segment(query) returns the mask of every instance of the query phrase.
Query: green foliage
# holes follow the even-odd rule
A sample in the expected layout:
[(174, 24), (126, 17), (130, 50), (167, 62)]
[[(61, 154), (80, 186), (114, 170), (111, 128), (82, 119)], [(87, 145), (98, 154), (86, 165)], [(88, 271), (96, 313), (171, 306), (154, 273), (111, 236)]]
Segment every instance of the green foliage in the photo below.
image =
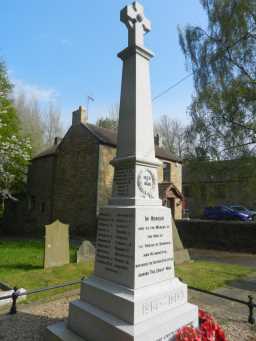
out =
[(20, 127), (16, 112), (9, 97), (12, 86), (8, 79), (6, 69), (4, 64), (0, 62), (0, 197), (4, 200), (7, 198), (11, 198), (13, 193), (20, 190), (23, 183), (24, 183), (26, 174), (26, 169), (30, 156), (30, 144), (28, 140), (20, 137), (19, 131)]
[(3, 62), (0, 62), (0, 119), (3, 125), (1, 127), (1, 137), (5, 139), (12, 136), (13, 134), (17, 134), (18, 133), (19, 125), (18, 119), (14, 108), (9, 98), (12, 88), (12, 86), (7, 76), (7, 73), (6, 68)]
[(188, 26), (183, 30), (179, 30), (180, 43), (188, 64), (192, 68), (196, 93), (190, 108), (190, 113), (193, 123), (187, 133), (188, 140), (194, 145), (194, 156), (202, 160), (211, 158), (216, 159), (224, 158), (229, 159), (254, 154), (254, 148), (256, 128), (256, 43), (256, 0), (201, 0), (202, 5), (208, 16), (208, 30), (195, 26)]

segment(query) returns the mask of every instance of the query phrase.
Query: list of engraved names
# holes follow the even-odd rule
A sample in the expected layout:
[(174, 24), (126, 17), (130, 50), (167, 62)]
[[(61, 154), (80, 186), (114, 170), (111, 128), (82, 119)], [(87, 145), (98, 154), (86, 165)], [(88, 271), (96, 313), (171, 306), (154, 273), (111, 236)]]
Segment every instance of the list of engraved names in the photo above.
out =
[(152, 215), (144, 215), (143, 219), (137, 227), (137, 239), (136, 237), (137, 245), (137, 260), (135, 266), (137, 278), (143, 278), (158, 277), (167, 274), (167, 277), (173, 270), (173, 257), (171, 241), (171, 228), (169, 219), (166, 219), (166, 216)]

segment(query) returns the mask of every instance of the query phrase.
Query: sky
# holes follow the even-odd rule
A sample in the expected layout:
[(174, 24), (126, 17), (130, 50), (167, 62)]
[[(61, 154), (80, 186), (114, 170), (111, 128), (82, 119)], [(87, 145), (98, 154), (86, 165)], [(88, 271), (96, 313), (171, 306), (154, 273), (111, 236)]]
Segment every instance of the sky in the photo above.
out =
[[(0, 16), (0, 56), (6, 63), (10, 78), (15, 85), (15, 93), (22, 91), (37, 97), (42, 104), (52, 100), (61, 110), (63, 123), (66, 128), (70, 126), (72, 113), (79, 105), (87, 106), (87, 96), (92, 96), (96, 100), (89, 104), (89, 121), (93, 123), (101, 116), (105, 116), (110, 110), (112, 105), (119, 103), (120, 97), (122, 62), (117, 57), (117, 53), (127, 47), (128, 32), (124, 24), (120, 22), (120, 10), (133, 1), (123, 0), (35, 0), (9, 0), (2, 2)], [(145, 9), (145, 14), (152, 24), (152, 31), (145, 36), (145, 46), (156, 54), (150, 65), (151, 75), (152, 97), (156, 96), (188, 74), (184, 56), (179, 45), (177, 26), (184, 27), (188, 24), (202, 26), (207, 26), (207, 19), (198, 0), (140, 0)], [(190, 77), (153, 103), (153, 113), (155, 121), (165, 114), (186, 124), (190, 121), (187, 111), (193, 92), (193, 79)]]

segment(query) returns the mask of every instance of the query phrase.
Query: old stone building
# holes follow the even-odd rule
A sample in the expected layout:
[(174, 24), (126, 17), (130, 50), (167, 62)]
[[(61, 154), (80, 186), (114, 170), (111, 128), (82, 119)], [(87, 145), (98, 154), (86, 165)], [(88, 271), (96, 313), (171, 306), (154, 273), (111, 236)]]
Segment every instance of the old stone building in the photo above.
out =
[[(97, 216), (100, 207), (106, 204), (111, 193), (114, 169), (109, 162), (116, 156), (117, 135), (114, 131), (98, 127), (86, 122), (85, 111), (80, 107), (73, 115), (71, 126), (62, 140), (56, 138), (53, 146), (47, 150), (34, 157), (29, 168), (27, 189), (26, 202), (13, 203), (12, 212), (17, 211), (14, 215), (19, 223), (12, 222), (11, 226), (19, 226), (20, 231), (35, 233), (42, 230), (42, 227), (56, 219), (70, 225), (71, 233), (91, 237), (95, 236)], [(175, 219), (181, 218), (182, 212), (182, 196), (181, 191), (182, 181), (181, 177), (182, 167), (181, 161), (175, 156), (156, 145), (156, 157), (162, 161), (162, 166), (159, 170), (159, 191), (164, 204), (171, 208)]]

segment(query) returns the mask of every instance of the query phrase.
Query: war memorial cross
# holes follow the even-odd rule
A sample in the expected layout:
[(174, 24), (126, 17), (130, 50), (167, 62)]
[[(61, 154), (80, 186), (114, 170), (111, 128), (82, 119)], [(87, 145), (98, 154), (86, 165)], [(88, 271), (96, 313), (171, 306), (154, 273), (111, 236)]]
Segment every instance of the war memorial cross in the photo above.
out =
[(144, 45), (144, 34), (148, 33), (151, 29), (151, 23), (144, 15), (144, 10), (143, 6), (136, 1), (130, 5), (125, 7), (121, 12), (121, 20), (127, 27), (129, 31), (129, 46), (135, 46), (133, 45), (142, 46)]

